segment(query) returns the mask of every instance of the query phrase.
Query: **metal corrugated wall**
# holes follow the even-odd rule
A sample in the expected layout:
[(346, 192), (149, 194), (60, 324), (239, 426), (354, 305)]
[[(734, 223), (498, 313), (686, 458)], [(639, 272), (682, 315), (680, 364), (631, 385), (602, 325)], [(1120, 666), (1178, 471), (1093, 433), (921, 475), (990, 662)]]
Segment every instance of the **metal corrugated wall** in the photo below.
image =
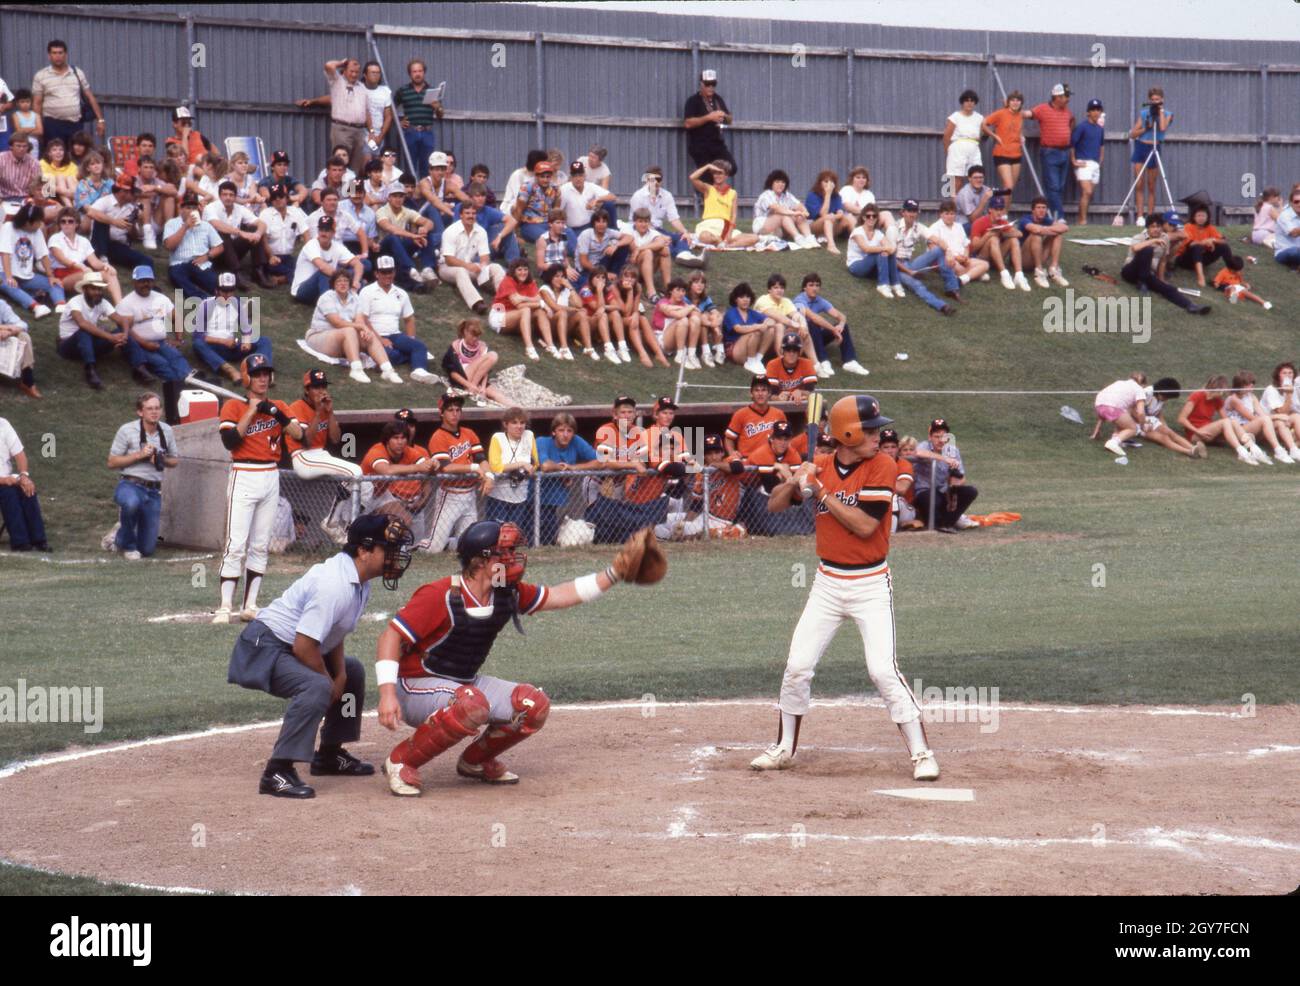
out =
[[(540, 105), (548, 117), (594, 116), (628, 120), (676, 121), (693, 84), (691, 44), (750, 43), (1057, 57), (1081, 63), (1064, 67), (998, 64), (1005, 87), (1022, 89), (1032, 107), (1057, 80), (1070, 82), (1078, 109), (1093, 95), (1106, 103), (1109, 140), (1099, 202), (1117, 203), (1132, 181), (1124, 132), (1133, 118), (1128, 67), (1090, 67), (1091, 59), (1202, 60), (1251, 64), (1296, 61), (1297, 46), (1285, 42), (1071, 36), (680, 16), (671, 14), (484, 4), (372, 4), (110, 5), (96, 8), (0, 8), (0, 72), (14, 89), (44, 63), (44, 40), (62, 36), (107, 103), (112, 133), (170, 132), (167, 108), (186, 99), (188, 87), (186, 33), (183, 15), (195, 16), (194, 39), (206, 46), (207, 65), (194, 73), (200, 128), (211, 137), (259, 134), (269, 148), (289, 149), (299, 178), (311, 178), (329, 149), (326, 118), (291, 108), (291, 99), (324, 92), (321, 62), (349, 51), (362, 55), (365, 27), (373, 23), (483, 30), (531, 31), (677, 41), (672, 48), (601, 47), (546, 41), (539, 92), (537, 53), (532, 41), (505, 41), (503, 66), (489, 39), (379, 36), (379, 48), (391, 81), (401, 84), (407, 59), (417, 54), (429, 61), (431, 81), (449, 80), (448, 109), (476, 116), (442, 123), (442, 144), (456, 150), (463, 173), (477, 160), (489, 164), (497, 189), (538, 138), (532, 114)], [(796, 66), (790, 54), (706, 50), (699, 57), (722, 75), (722, 92), (742, 125), (728, 135), (742, 171), (738, 185), (745, 196), (755, 195), (770, 168), (784, 167), (802, 194), (823, 165), (844, 173), (852, 164), (867, 164), (879, 197), (937, 196), (944, 162), (934, 134), (842, 132), (850, 118), (858, 127), (940, 129), (962, 88), (979, 91), (981, 112), (990, 112), (1002, 103), (984, 56), (969, 61), (855, 58), (851, 98), (844, 55), (809, 54)], [(1139, 104), (1149, 83), (1163, 85), (1175, 120), (1173, 134), (1300, 135), (1300, 74), (1220, 72), (1139, 68), (1133, 75)], [(1266, 155), (1256, 139), (1233, 142), (1186, 142), (1170, 145), (1168, 166), (1175, 195), (1203, 187), (1225, 204), (1242, 204), (1264, 184), (1288, 185), (1300, 175), (1300, 144), (1270, 144)], [(594, 141), (608, 146), (617, 192), (630, 193), (644, 165), (662, 164), (670, 188), (688, 195), (685, 141), (676, 126), (593, 125), (552, 119), (545, 123), (545, 144), (577, 155)], [(251, 14), (270, 21), (300, 22), (288, 30), (249, 22)], [(755, 131), (742, 124), (767, 121), (781, 127)], [(1032, 188), (1027, 170), (1017, 197), (1023, 199)]]

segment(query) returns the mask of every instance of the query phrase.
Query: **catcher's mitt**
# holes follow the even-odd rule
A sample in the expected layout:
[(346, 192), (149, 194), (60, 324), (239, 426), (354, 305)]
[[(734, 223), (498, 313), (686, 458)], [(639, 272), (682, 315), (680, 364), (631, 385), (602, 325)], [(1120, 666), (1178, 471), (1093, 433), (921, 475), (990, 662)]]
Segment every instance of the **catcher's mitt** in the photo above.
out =
[(667, 572), (667, 560), (659, 546), (652, 527), (645, 527), (634, 534), (626, 541), (614, 559), (612, 567), (618, 579), (640, 585), (649, 585), (659, 582)]

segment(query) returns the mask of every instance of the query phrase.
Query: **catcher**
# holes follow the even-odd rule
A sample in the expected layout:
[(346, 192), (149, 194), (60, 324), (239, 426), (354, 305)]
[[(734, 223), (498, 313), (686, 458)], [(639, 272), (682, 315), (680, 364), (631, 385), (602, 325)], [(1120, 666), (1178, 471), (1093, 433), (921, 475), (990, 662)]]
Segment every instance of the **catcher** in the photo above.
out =
[(392, 750), (383, 766), (392, 793), (403, 797), (421, 794), (420, 767), (465, 739), (477, 736), (462, 753), (456, 768), (460, 776), (495, 784), (514, 784), (519, 780), (496, 757), (543, 727), (549, 710), (549, 699), (539, 687), (479, 674), (498, 633), (511, 620), (522, 633), (518, 615), (566, 608), (597, 599), (621, 580), (650, 585), (664, 576), (668, 566), (650, 527), (638, 531), (624, 544), (608, 568), (551, 588), (522, 582), (527, 556), (515, 549), (527, 540), (515, 524), (484, 520), (472, 524), (456, 543), (462, 572), (421, 586), (380, 635), (376, 657), (380, 724), (393, 731), (402, 719), (416, 731)]

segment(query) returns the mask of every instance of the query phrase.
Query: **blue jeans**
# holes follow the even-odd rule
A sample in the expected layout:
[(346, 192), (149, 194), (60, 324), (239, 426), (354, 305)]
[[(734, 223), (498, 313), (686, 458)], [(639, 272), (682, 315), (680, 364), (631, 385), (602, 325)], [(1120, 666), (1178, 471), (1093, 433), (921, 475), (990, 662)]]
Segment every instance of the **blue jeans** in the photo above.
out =
[(1043, 147), (1041, 151), (1041, 158), (1045, 196), (1048, 200), (1049, 214), (1053, 219), (1064, 219), (1063, 195), (1069, 171), (1069, 150), (1065, 148), (1057, 148)]
[[(829, 362), (828, 348), (835, 340), (832, 334), (809, 319), (808, 324), (810, 335), (818, 362)], [(842, 362), (851, 362), (856, 360), (856, 353), (850, 330), (846, 325), (839, 342)]]
[(532, 244), (547, 234), (548, 226), (545, 222), (525, 222), (518, 225), (515, 235), (528, 244)]
[(888, 254), (877, 253), (867, 255), (849, 265), (848, 270), (851, 275), (861, 278), (875, 277), (880, 284), (892, 286), (901, 283), (896, 256)]
[(683, 239), (682, 235), (674, 230), (655, 228), (657, 232), (671, 239), (670, 253), (674, 256), (678, 253), (689, 248)]
[(116, 546), (123, 552), (134, 550), (147, 557), (154, 554), (158, 537), (161, 512), (161, 492), (143, 487), (123, 478), (119, 481), (114, 494), (114, 501), (120, 508), (119, 519), (121, 525), (115, 539)]
[(39, 544), (47, 539), (37, 495), (25, 496), (18, 486), (0, 486), (0, 513), (9, 531), (11, 549), (17, 549), (28, 545)]
[(417, 130), (413, 128), (402, 129), (399, 125), (398, 130), (403, 138), (414, 162), (416, 176), (427, 174), (429, 156), (436, 150), (436, 143), (435, 130)]
[(9, 287), (0, 282), (0, 292), (7, 296), (23, 308), (30, 309), (37, 303), (30, 292), (34, 292), (43, 290), (48, 292), (55, 305), (66, 300), (64, 290), (61, 284), (53, 283), (42, 274), (34, 272), (32, 278), (16, 278), (16, 287)]
[[(520, 251), (517, 236), (511, 235), (503, 238), (499, 250), (492, 252), (492, 258), (507, 265), (519, 257)], [(499, 236), (504, 226), (504, 222), (498, 222), (488, 227), (486, 231), (490, 245)]]
[(239, 342), (229, 345), (217, 342), (208, 342), (205, 336), (196, 334), (193, 339), (193, 349), (196, 356), (212, 371), (219, 371), (223, 363), (237, 364), (248, 355), (255, 353), (271, 358), (272, 348), (270, 339), (264, 336), (258, 338), (247, 353), (243, 351)]
[(205, 299), (214, 296), (217, 288), (217, 270), (211, 265), (204, 271), (191, 262), (169, 265), (169, 277), (173, 286), (181, 290), (185, 298)]
[(394, 258), (398, 277), (405, 281), (410, 281), (410, 271), (414, 268), (437, 268), (437, 250), (431, 238), (427, 242), (425, 248), (417, 249), (412, 246), (408, 247), (409, 240), (390, 234), (383, 239), (380, 245), (381, 253), (388, 254)]
[(130, 340), (126, 347), (127, 359), (133, 369), (143, 365), (162, 380), (184, 380), (193, 370), (179, 351), (167, 342), (160, 342), (156, 351), (147, 350), (134, 340)]
[(114, 264), (131, 269), (140, 265), (154, 265), (151, 257), (130, 247), (126, 244), (112, 240), (110, 236), (110, 227), (102, 223), (94, 222), (90, 239), (96, 254)]
[(392, 363), (396, 365), (406, 362), (410, 364), (413, 369), (427, 369), (428, 357), (427, 347), (417, 338), (399, 332), (395, 334), (380, 337)]
[(931, 292), (917, 279), (911, 275), (899, 273), (899, 278), (904, 287), (913, 293), (928, 305), (936, 310), (944, 308), (946, 303)]
[(310, 305), (314, 305), (321, 295), (331, 290), (330, 278), (317, 270), (311, 277), (292, 292), (292, 296), (295, 301)]
[(1294, 246), (1285, 248), (1275, 254), (1275, 261), (1289, 267), (1300, 267), (1300, 246)]
[(936, 267), (942, 278), (945, 291), (959, 291), (961, 285), (958, 277), (947, 262), (944, 250), (938, 247), (933, 247), (923, 253), (905, 262), (904, 266), (913, 272), (912, 276), (917, 277), (927, 268)]
[(94, 365), (98, 356), (111, 352), (116, 347), (109, 341), (79, 329), (73, 335), (59, 341), (57, 349), (60, 356), (67, 359), (80, 360), (83, 364)]
[(432, 228), (427, 234), (429, 245), (436, 250), (440, 249), (442, 237), (447, 226), (455, 222), (454, 218), (450, 220), (439, 210), (427, 202), (419, 211), (419, 215), (430, 220), (433, 224)]

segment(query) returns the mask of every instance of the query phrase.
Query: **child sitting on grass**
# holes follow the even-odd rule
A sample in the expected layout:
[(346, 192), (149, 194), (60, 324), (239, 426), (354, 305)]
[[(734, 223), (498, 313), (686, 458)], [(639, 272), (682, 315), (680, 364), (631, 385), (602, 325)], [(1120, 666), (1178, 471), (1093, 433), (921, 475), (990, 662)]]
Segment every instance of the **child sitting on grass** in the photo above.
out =
[(1235, 255), (1230, 255), (1225, 260), (1225, 267), (1216, 274), (1213, 280), (1213, 287), (1227, 295), (1229, 303), (1235, 304), (1242, 298), (1259, 304), (1266, 310), (1271, 310), (1272, 304), (1251, 291), (1251, 285), (1243, 278), (1241, 273), (1244, 267), (1244, 259)]
[(510, 402), (506, 395), (491, 385), (489, 374), (498, 361), (498, 354), (489, 350), (486, 343), (482, 341), (483, 327), (479, 319), (471, 318), (460, 321), (457, 327), (457, 337), (452, 342), (442, 360), (442, 366), (453, 385), (468, 391), (480, 405), (488, 401), (504, 406)]
[(1149, 390), (1144, 405), (1145, 418), (1141, 430), (1142, 437), (1190, 458), (1207, 458), (1208, 454), (1205, 443), (1199, 439), (1193, 442), (1171, 430), (1162, 419), (1162, 413), (1165, 403), (1179, 396), (1181, 389), (1178, 379), (1167, 377), (1158, 380)]

